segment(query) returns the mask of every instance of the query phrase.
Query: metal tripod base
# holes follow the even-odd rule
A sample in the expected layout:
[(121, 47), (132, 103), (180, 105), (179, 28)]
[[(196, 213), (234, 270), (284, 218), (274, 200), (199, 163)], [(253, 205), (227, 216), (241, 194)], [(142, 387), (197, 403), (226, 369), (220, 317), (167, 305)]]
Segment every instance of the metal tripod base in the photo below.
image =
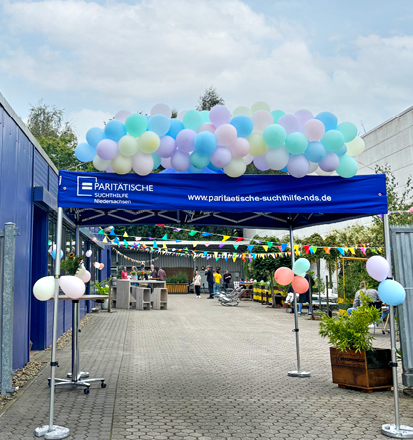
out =
[(406, 439), (413, 439), (413, 428), (404, 425), (400, 425), (399, 429), (398, 430), (395, 424), (384, 424), (386, 425), (382, 425), (382, 434), (389, 437), (393, 438)]
[(36, 428), (34, 433), (36, 438), (37, 437), (45, 437), (45, 439), (63, 439), (69, 436), (70, 432), (69, 428), (67, 428), (55, 425), (52, 426), (52, 430), (49, 430), (49, 425), (44, 425), (44, 426)]
[(296, 371), (289, 371), (288, 374), (288, 376), (293, 377), (310, 377), (311, 375), (311, 373), (310, 372)]
[[(89, 372), (80, 372), (78, 375), (78, 380), (80, 379), (89, 377)], [(72, 373), (67, 373), (67, 377), (70, 378), (72, 377)]]
[[(55, 381), (55, 387), (61, 386), (66, 387), (85, 387), (84, 392), (85, 394), (89, 394), (89, 388), (91, 384), (92, 383), (97, 382), (101, 382), (101, 386), (102, 388), (106, 388), (105, 378), (98, 378), (88, 379), (85, 381), (80, 379), (76, 381), (56, 378)], [(48, 379), (49, 381), (49, 387), (50, 385), (50, 379)]]

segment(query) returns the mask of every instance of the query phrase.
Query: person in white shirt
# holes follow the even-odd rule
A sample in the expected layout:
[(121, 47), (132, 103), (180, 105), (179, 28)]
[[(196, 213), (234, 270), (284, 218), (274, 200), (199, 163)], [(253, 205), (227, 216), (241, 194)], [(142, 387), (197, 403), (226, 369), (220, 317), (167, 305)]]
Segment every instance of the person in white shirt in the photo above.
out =
[(193, 280), (195, 289), (196, 296), (197, 300), (198, 298), (200, 299), (201, 298), (200, 295), (201, 279), (201, 275), (197, 272), (199, 271), (195, 271), (194, 278)]

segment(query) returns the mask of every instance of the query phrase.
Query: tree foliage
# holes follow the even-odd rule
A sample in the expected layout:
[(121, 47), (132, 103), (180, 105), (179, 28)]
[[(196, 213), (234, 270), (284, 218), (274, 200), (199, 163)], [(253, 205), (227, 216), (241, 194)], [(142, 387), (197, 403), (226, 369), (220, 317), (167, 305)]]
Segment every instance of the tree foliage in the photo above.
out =
[(208, 111), (216, 105), (225, 105), (225, 100), (219, 95), (214, 86), (211, 86), (205, 90), (204, 94), (199, 97), (198, 104), (196, 110), (201, 111), (208, 110)]

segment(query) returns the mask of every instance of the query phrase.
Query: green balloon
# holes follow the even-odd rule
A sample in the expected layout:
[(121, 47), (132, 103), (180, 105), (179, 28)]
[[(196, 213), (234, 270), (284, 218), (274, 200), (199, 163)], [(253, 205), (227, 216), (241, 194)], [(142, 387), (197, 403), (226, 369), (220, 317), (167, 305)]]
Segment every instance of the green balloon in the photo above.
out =
[(330, 130), (326, 132), (321, 140), (321, 142), (325, 147), (328, 150), (333, 152), (337, 151), (343, 146), (344, 142), (344, 137), (342, 133), (340, 131), (336, 130)]
[(307, 260), (303, 258), (299, 258), (301, 259), (296, 260), (293, 266), (293, 271), (296, 275), (304, 273), (308, 271), (310, 267), (310, 262)]
[(285, 140), (285, 147), (287, 151), (295, 155), (302, 154), (307, 149), (308, 145), (308, 141), (305, 135), (301, 133), (297, 132), (294, 132), (287, 136)]
[(183, 117), (183, 124), (186, 129), (191, 129), (195, 131), (198, 129), (202, 122), (202, 117), (200, 113), (198, 111), (194, 110), (188, 110), (190, 111), (186, 111)]
[(209, 165), (210, 161), (210, 157), (206, 155), (202, 155), (200, 154), (196, 151), (195, 151), (191, 154), (190, 159), (190, 161), (193, 166), (198, 169), (203, 169), (207, 167)]
[(274, 121), (274, 125), (275, 124), (278, 122), (279, 118), (285, 115), (285, 112), (284, 112), (280, 110), (275, 110), (270, 112), (273, 117)]
[(344, 123), (340, 123), (337, 127), (338, 132), (339, 131), (343, 134), (344, 140), (345, 143), (350, 142), (356, 138), (357, 134), (357, 128), (353, 123), (349, 122), (342, 122)]
[(284, 142), (287, 136), (286, 133), (285, 129), (281, 126), (277, 124), (273, 124), (267, 127), (266, 127), (263, 133), (263, 138), (265, 143), (270, 147), (278, 147), (284, 144)]
[(203, 123), (210, 122), (209, 116), (209, 112), (208, 110), (204, 110), (200, 112), (201, 118), (201, 122)]
[(339, 158), (339, 165), (336, 171), (338, 175), (344, 178), (350, 178), (357, 174), (358, 169), (358, 165), (356, 161), (353, 157), (346, 155), (344, 155)]
[(144, 116), (140, 114), (133, 114), (129, 116), (128, 116), (125, 121), (125, 126), (127, 131), (131, 136), (138, 137), (145, 132), (146, 132), (147, 128), (147, 118)]

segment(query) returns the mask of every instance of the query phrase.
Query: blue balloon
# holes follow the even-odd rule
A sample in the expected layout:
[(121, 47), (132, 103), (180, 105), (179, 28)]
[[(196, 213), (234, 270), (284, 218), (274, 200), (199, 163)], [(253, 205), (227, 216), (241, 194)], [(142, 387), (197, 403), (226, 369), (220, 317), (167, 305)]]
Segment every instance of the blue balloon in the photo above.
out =
[(379, 284), (378, 291), (379, 296), (382, 302), (392, 306), (397, 306), (403, 303), (406, 298), (406, 294), (405, 290), (401, 284), (393, 280), (388, 279), (383, 281)]
[(121, 121), (115, 119), (110, 121), (106, 124), (104, 131), (106, 138), (110, 139), (116, 142), (118, 142), (121, 138), (127, 134), (127, 132), (125, 126)]
[(210, 122), (209, 116), (209, 112), (208, 110), (204, 110), (200, 112), (201, 116), (201, 122), (203, 123)]
[(160, 137), (164, 136), (169, 131), (170, 127), (170, 119), (163, 115), (159, 114), (153, 116), (149, 119), (148, 126), (148, 131), (151, 131), (155, 133)]
[(152, 156), (154, 161), (154, 165), (153, 170), (156, 170), (161, 164), (161, 159), (156, 153), (152, 153)]
[(93, 161), (93, 160), (96, 155), (96, 148), (94, 148), (87, 143), (81, 143), (76, 147), (75, 152), (75, 156), (79, 161), (84, 162), (84, 163)]
[(211, 163), (209, 163), (208, 167), (206, 167), (213, 171), (218, 171), (222, 169), (215, 166)]
[(333, 114), (329, 112), (323, 112), (318, 114), (318, 115), (314, 118), (319, 120), (323, 123), (325, 127), (325, 131), (334, 130), (336, 130), (338, 121), (336, 116)]
[(195, 149), (198, 153), (202, 155), (207, 156), (214, 152), (217, 146), (217, 141), (215, 136), (213, 133), (206, 131), (197, 134), (194, 139), (194, 145)]
[(347, 146), (345, 144), (337, 151), (335, 151), (335, 154), (340, 157), (345, 155), (347, 152)]
[(310, 162), (317, 163), (321, 161), (326, 157), (327, 153), (327, 151), (323, 144), (319, 142), (309, 142), (307, 148), (304, 153), (305, 156)]
[[(55, 259), (56, 259), (56, 249), (53, 249), (51, 253), (52, 258)], [(63, 258), (63, 252), (61, 249), (61, 258)]]
[(280, 171), (288, 173), (288, 171), (287, 166), (282, 169)]
[(98, 143), (102, 140), (106, 138), (105, 135), (104, 131), (99, 128), (95, 127), (90, 129), (89, 129), (86, 135), (86, 140), (89, 145), (95, 148), (96, 148)]
[(231, 119), (230, 124), (232, 125), (236, 128), (238, 137), (246, 137), (253, 132), (253, 121), (248, 116), (240, 115), (236, 116)]
[(192, 174), (199, 174), (204, 172), (205, 168), (201, 169), (195, 167), (191, 164), (188, 169), (188, 172)]
[(170, 128), (167, 134), (166, 135), (176, 139), (178, 133), (184, 129), (184, 127), (183, 123), (179, 120), (175, 118), (170, 120)]

